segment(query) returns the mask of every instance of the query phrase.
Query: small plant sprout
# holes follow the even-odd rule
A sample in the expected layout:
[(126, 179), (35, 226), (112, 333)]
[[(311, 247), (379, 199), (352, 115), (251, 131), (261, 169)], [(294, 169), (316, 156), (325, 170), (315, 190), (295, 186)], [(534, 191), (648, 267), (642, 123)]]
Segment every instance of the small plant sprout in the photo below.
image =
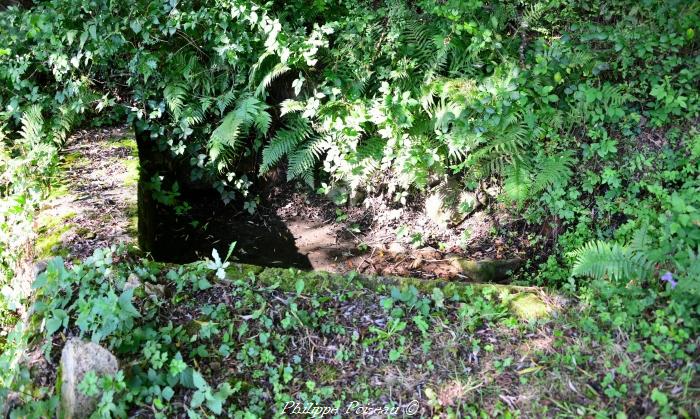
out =
[(216, 276), (220, 279), (224, 279), (225, 275), (225, 270), (230, 264), (228, 261), (235, 247), (236, 243), (237, 242), (233, 242), (229, 247), (227, 254), (223, 262), (220, 257), (216, 248), (212, 249), (212, 256), (213, 260), (209, 260), (207, 263), (207, 268), (216, 271)]

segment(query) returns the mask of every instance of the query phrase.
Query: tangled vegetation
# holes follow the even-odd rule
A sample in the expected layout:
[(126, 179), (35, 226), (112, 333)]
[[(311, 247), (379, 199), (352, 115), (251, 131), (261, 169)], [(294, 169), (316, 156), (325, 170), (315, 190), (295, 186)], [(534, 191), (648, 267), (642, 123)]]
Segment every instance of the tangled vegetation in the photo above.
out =
[[(249, 418), (271, 413), (272, 405), (298, 400), (319, 405), (357, 400), (394, 407), (395, 400), (375, 388), (369, 371), (340, 391), (325, 384), (350, 368), (367, 368), (379, 359), (438, 376), (433, 386), (443, 386), (467, 369), (452, 364), (470, 357), (463, 345), (498, 354), (476, 335), (496, 327), (511, 328), (501, 335), (534, 333), (540, 325), (554, 333), (554, 351), (526, 366), (509, 355), (493, 360), (493, 370), (522, 386), (554, 379), (573, 380), (553, 393), (552, 404), (518, 403), (462, 381), (464, 395), (447, 400), (423, 389), (422, 415), (508, 414), (589, 416), (698, 415), (698, 332), (700, 328), (700, 75), (700, 3), (682, 0), (612, 1), (399, 1), (327, 0), (262, 3), (238, 0), (165, 1), (51, 0), (0, 11), (0, 322), (0, 395), (19, 392), (25, 414), (50, 411), (58, 401), (52, 388), (36, 387), (21, 360), (26, 348), (42, 340), (49, 359), (57, 357), (51, 341), (76, 334), (100, 342), (132, 362), (119, 375), (85, 383), (85, 390), (103, 389), (99, 413), (121, 416), (143, 411), (162, 418), (186, 410), (192, 416), (223, 413)], [(330, 293), (303, 288), (281, 292), (249, 275), (233, 278), (221, 295), (207, 296), (214, 280), (202, 265), (190, 272), (128, 260), (113, 267), (112, 250), (105, 249), (69, 271), (56, 259), (30, 290), (25, 273), (32, 256), (33, 214), (40, 201), (50, 194), (60, 151), (73, 128), (116, 123), (131, 123), (161, 159), (143, 181), (159, 204), (187, 213), (189, 205), (180, 191), (205, 185), (217, 190), (222, 200), (254, 213), (260, 201), (260, 180), (279, 167), (289, 180), (307, 184), (310, 194), (342, 189), (341, 203), (357, 196), (377, 196), (401, 206), (416, 200), (446, 176), (484, 200), (478, 204), (507, 210), (526, 226), (547, 255), (534, 255), (515, 281), (545, 287), (575, 300), (578, 313), (523, 326), (506, 311), (507, 301), (479, 293), (446, 301), (406, 289)], [(311, 342), (340, 334), (345, 346), (335, 348), (336, 367), (305, 363), (291, 348), (305, 333)], [(382, 319), (358, 337), (343, 335), (360, 326), (341, 321), (343, 304), (354, 299)], [(198, 308), (197, 331), (186, 331), (187, 323), (166, 322), (162, 315), (185, 300), (213, 297), (215, 302)], [(123, 285), (131, 272), (142, 280), (167, 282), (176, 292), (151, 298)], [(216, 358), (238, 362), (230, 376), (197, 370), (198, 363)], [(590, 376), (578, 383), (572, 372), (579, 368)], [(459, 212), (468, 217), (474, 208), (466, 205)], [(642, 369), (665, 375), (658, 380)]]

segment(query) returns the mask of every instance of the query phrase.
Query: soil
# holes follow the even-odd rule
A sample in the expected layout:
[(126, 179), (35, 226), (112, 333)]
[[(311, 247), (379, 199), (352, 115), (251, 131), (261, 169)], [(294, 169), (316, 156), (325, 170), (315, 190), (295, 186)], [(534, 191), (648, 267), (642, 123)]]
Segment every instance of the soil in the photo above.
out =
[(68, 139), (62, 155), (61, 177), (53, 188), (52, 194), (40, 210), (38, 220), (40, 236), (56, 236), (55, 242), (37, 243), (46, 247), (39, 256), (61, 255), (68, 261), (82, 259), (91, 255), (95, 249), (116, 244), (135, 244), (135, 225), (136, 189), (138, 158), (135, 153), (135, 145), (131, 132), (123, 127), (79, 130)]
[(456, 229), (444, 228), (432, 222), (423, 212), (419, 204), (392, 207), (381, 197), (369, 198), (360, 206), (338, 206), (305, 187), (284, 182), (273, 187), (253, 215), (231, 205), (225, 207), (215, 194), (184, 197), (193, 206), (187, 215), (176, 220), (162, 220), (157, 241), (160, 245), (155, 259), (168, 262), (187, 263), (210, 255), (214, 247), (220, 255), (225, 254), (230, 244), (236, 242), (234, 256), (238, 261), (263, 266), (290, 267), (341, 273), (354, 270), (364, 274), (411, 276), (426, 278), (467, 279), (449, 260), (455, 256), (476, 260), (522, 258), (532, 246), (526, 239), (524, 224), (506, 217), (505, 211), (494, 208), (476, 213)]
[[(422, 202), (414, 202), (404, 206), (387, 204), (390, 200), (380, 196), (366, 199), (361, 205), (338, 207), (331, 202), (306, 190), (295, 190), (291, 185), (281, 185), (271, 199), (269, 210), (287, 222), (301, 253), (307, 252), (314, 269), (343, 273), (352, 270), (367, 274), (410, 276), (433, 278), (459, 279), (462, 275), (450, 262), (451, 257), (456, 256), (478, 260), (523, 257), (529, 246), (520, 233), (513, 230), (501, 234), (502, 227), (509, 224), (511, 229), (516, 223), (508, 218), (498, 208), (477, 212), (457, 228), (443, 227), (432, 221), (423, 211)], [(512, 235), (518, 239), (509, 239), (507, 235)]]
[[(225, 255), (231, 243), (236, 242), (234, 256), (238, 261), (264, 266), (288, 267), (343, 273), (354, 270), (364, 274), (412, 276), (427, 278), (466, 279), (447, 259), (457, 256), (473, 259), (503, 259), (524, 256), (533, 245), (527, 241), (524, 223), (507, 217), (503, 208), (493, 205), (486, 211), (476, 212), (457, 228), (447, 228), (434, 223), (423, 211), (422, 202), (416, 201), (403, 206), (388, 204), (391, 200), (381, 196), (369, 197), (357, 206), (339, 206), (303, 186), (284, 182), (268, 187), (257, 212), (252, 215), (233, 205), (224, 205), (216, 193), (199, 191), (181, 196), (192, 207), (188, 213), (174, 218), (164, 217), (158, 220), (157, 246), (152, 255), (155, 259), (168, 262), (185, 263), (211, 256), (214, 247), (220, 255)], [(60, 237), (60, 248), (51, 250), (65, 253), (65, 259), (86, 258), (97, 248), (118, 243), (135, 244), (136, 183), (130, 180), (137, 162), (136, 149), (128, 140), (134, 136), (126, 127), (80, 131), (69, 139), (64, 156), (63, 184), (68, 193), (50, 201), (41, 213), (54, 220), (70, 220), (60, 223), (70, 226)]]

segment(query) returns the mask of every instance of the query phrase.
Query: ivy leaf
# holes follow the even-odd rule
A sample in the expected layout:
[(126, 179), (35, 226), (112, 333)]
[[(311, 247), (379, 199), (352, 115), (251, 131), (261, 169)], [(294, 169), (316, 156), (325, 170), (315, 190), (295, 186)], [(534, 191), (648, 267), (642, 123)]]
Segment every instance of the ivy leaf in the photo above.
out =
[(174, 390), (171, 387), (167, 386), (162, 390), (161, 394), (163, 398), (167, 401), (168, 401), (172, 398), (174, 394)]
[(139, 34), (142, 28), (142, 27), (139, 21), (137, 20), (132, 20), (130, 24), (130, 27), (135, 34)]
[(298, 278), (296, 282), (295, 287), (297, 295), (301, 294), (303, 292), (305, 285), (304, 281), (302, 278)]
[(193, 371), (192, 376), (193, 385), (197, 388), (199, 389), (203, 389), (207, 387), (208, 387), (206, 380), (203, 377), (198, 371)]
[(53, 315), (46, 323), (47, 335), (52, 335), (65, 323), (67, 323), (68, 318), (67, 313), (61, 309), (57, 309), (52, 311)]

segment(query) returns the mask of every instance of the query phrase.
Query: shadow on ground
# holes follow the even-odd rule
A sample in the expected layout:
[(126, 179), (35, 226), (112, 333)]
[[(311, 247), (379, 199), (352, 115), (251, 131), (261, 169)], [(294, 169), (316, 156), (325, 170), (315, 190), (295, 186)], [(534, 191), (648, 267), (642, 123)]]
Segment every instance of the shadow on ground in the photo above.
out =
[(200, 192), (183, 197), (192, 207), (186, 216), (176, 216), (161, 214), (157, 223), (154, 249), (152, 255), (156, 260), (174, 263), (186, 263), (198, 260), (204, 257), (210, 257), (215, 247), (220, 255), (225, 255), (231, 243), (236, 242), (234, 256), (241, 262), (262, 266), (275, 267), (292, 267), (300, 269), (313, 269), (308, 256), (300, 251), (295, 242), (295, 237), (282, 219), (273, 214), (258, 214), (253, 216), (232, 206), (225, 206), (214, 192)]

